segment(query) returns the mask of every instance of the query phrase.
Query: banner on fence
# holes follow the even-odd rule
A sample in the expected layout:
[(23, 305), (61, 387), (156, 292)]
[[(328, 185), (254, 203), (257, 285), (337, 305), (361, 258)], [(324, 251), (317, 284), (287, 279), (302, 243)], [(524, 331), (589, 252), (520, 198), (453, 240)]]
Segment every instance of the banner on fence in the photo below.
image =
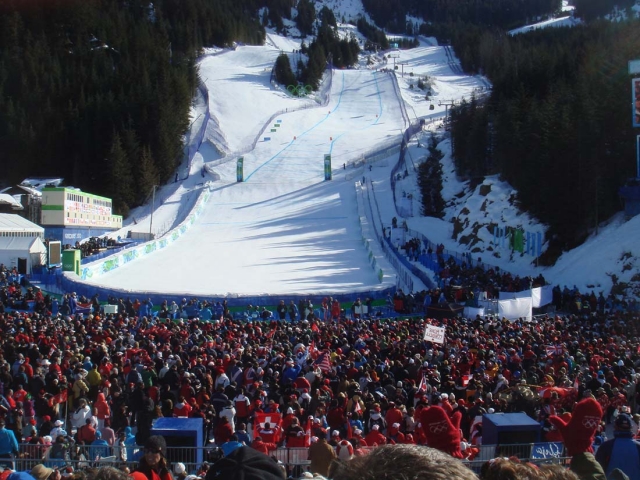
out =
[(544, 442), (540, 443), (535, 443), (531, 451), (531, 458), (534, 459), (561, 458), (563, 454), (564, 448), (563, 443), (559, 442)]
[(519, 298), (508, 300), (502, 300), (498, 301), (498, 309), (500, 317), (509, 319), (510, 320), (515, 320), (519, 318), (524, 318), (531, 321), (532, 315), (532, 299), (530, 296), (527, 298)]

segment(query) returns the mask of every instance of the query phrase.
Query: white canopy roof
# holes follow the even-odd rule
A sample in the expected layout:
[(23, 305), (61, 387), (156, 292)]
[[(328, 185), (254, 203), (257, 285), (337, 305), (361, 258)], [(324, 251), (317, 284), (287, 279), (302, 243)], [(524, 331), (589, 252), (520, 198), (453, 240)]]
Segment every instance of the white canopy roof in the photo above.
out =
[(29, 232), (33, 233), (33, 236), (40, 235), (44, 235), (44, 228), (16, 214), (0, 214), (0, 232)]
[(26, 252), (33, 253), (46, 253), (46, 248), (42, 241), (37, 237), (0, 237), (0, 251)]
[(17, 209), (23, 209), (23, 207), (20, 202), (19, 202), (12, 196), (8, 194), (6, 194), (0, 193), (0, 204), (8, 204), (12, 206), (12, 208)]

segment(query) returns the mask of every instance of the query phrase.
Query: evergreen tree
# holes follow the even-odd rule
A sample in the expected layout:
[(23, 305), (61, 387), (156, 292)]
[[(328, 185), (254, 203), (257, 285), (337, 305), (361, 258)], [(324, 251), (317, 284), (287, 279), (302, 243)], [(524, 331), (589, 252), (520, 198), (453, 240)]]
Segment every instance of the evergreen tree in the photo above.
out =
[(151, 150), (149, 146), (142, 147), (142, 151), (140, 160), (137, 164), (136, 180), (137, 186), (137, 199), (139, 203), (143, 203), (148, 197), (153, 187), (158, 184), (159, 179), (154, 162), (151, 156)]
[(109, 152), (108, 161), (110, 168), (109, 182), (111, 195), (115, 212), (124, 215), (128, 214), (129, 209), (134, 200), (134, 182), (131, 165), (122, 146), (121, 138), (118, 133), (114, 133), (112, 138), (111, 147)]
[(289, 57), (287, 54), (283, 53), (277, 57), (275, 67), (275, 77), (277, 82), (285, 86), (296, 85), (297, 83), (295, 76), (291, 68)]
[(337, 27), (337, 22), (334, 14), (332, 10), (325, 5), (322, 8), (320, 12), (319, 17), (321, 24), (330, 26)]
[(437, 147), (437, 138), (432, 134), (429, 140), (428, 151), (429, 153), (425, 161), (420, 164), (418, 168), (418, 184), (422, 198), (422, 209), (423, 215), (439, 218), (443, 218), (445, 205), (442, 196), (442, 168), (441, 161), (444, 155)]
[(300, 32), (303, 38), (313, 33), (313, 27), (316, 17), (316, 13), (314, 5), (310, 0), (298, 0), (297, 10), (296, 25)]

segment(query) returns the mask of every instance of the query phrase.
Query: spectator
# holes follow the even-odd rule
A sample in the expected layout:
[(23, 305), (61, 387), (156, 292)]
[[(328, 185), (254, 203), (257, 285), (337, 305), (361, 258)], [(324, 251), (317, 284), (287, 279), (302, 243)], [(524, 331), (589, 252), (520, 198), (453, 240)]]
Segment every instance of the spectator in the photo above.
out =
[(0, 417), (0, 461), (6, 465), (9, 465), (9, 468), (14, 469), (13, 458), (18, 454), (19, 450), (18, 443), (13, 431), (6, 429), (5, 420)]
[(140, 460), (138, 465), (135, 471), (140, 472), (149, 480), (173, 480), (173, 476), (168, 468), (166, 457), (167, 447), (164, 438), (160, 436), (155, 435), (147, 438), (144, 447), (144, 455)]
[(317, 439), (317, 441), (313, 442), (309, 448), (309, 459), (311, 463), (309, 468), (312, 473), (321, 475), (327, 477), (329, 473), (329, 468), (331, 464), (336, 457), (336, 453), (333, 447), (327, 443), (326, 438), (322, 437)]

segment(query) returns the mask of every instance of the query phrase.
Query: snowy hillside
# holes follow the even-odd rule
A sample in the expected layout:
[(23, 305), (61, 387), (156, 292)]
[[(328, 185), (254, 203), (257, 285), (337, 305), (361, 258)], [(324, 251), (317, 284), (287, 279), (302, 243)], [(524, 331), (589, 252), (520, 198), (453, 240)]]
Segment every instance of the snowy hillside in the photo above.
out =
[[(357, 222), (356, 195), (361, 174), (371, 180), (384, 222), (397, 215), (389, 185), (390, 170), (398, 155), (366, 169), (344, 170), (342, 164), (352, 169), (364, 154), (397, 142), (407, 125), (402, 119), (400, 100), (411, 122), (424, 121), (424, 130), (410, 143), (408, 176), (397, 183), (396, 196), (419, 198), (414, 168), (427, 156), (425, 146), (431, 134), (437, 136), (443, 157), (445, 219), (421, 218), (419, 201), (412, 203), (413, 216), (406, 219), (409, 227), (454, 252), (468, 252), (485, 262), (520, 275), (544, 275), (549, 282), (607, 293), (615, 282), (628, 282), (639, 273), (640, 255), (636, 243), (640, 220), (615, 217), (581, 247), (562, 256), (553, 268), (536, 268), (535, 248), (527, 253), (513, 252), (504, 241), (497, 245), (493, 228), (519, 228), (543, 239), (546, 228), (543, 223), (518, 210), (517, 191), (497, 177), (488, 177), (474, 188), (456, 178), (444, 122), (450, 106), (470, 97), (487, 95), (491, 86), (485, 77), (464, 75), (451, 48), (439, 46), (433, 38), (421, 38), (417, 49), (363, 54), (358, 73), (334, 71), (329, 104), (325, 107), (319, 97), (293, 98), (283, 88), (270, 83), (270, 71), (279, 52), (296, 52), (302, 43), (289, 23), (287, 38), (269, 31), (265, 46), (210, 51), (200, 61), (200, 74), (209, 90), (210, 119), (206, 139), (191, 165), (182, 169), (179, 182), (162, 187), (157, 193), (153, 224), (167, 227), (159, 234), (181, 223), (205, 187), (213, 191), (205, 211), (191, 233), (154, 257), (152, 261), (132, 264), (96, 279), (94, 283), (115, 287), (166, 291), (175, 285), (176, 277), (161, 275), (179, 263), (197, 266), (178, 273), (180, 292), (193, 293), (334, 292), (373, 288), (377, 282), (353, 224)], [(363, 14), (361, 1), (334, 0), (324, 3), (335, 10), (337, 18), (349, 20)], [(135, 211), (130, 222), (120, 233), (149, 230), (151, 209), (149, 205)], [(328, 152), (333, 156), (333, 182), (322, 182), (319, 159)], [(242, 154), (246, 160), (246, 182), (235, 184), (235, 159)], [(193, 129), (197, 129), (205, 106), (196, 100), (193, 111)], [(269, 118), (279, 123), (268, 141), (262, 133)], [(383, 69), (395, 72), (401, 101), (394, 92), (394, 83)], [(342, 25), (342, 36), (357, 35), (352, 25)]]

